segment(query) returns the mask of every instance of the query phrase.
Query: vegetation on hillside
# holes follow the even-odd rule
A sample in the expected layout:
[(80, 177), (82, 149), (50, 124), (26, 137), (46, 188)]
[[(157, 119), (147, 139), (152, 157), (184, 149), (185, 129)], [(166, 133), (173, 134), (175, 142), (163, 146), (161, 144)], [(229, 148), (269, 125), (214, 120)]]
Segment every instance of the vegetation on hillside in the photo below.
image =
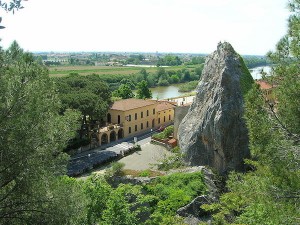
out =
[(87, 224), (93, 224), (97, 223), (104, 224), (126, 224), (130, 225), (139, 224), (151, 225), (160, 224), (182, 224), (182, 219), (176, 216), (177, 209), (185, 205), (195, 197), (206, 192), (206, 187), (204, 183), (203, 176), (199, 171), (194, 173), (175, 173), (170, 175), (162, 176), (156, 178), (148, 184), (142, 185), (127, 185), (121, 184), (114, 188), (101, 176), (93, 176), (84, 182), (84, 191), (88, 202), (87, 213)]

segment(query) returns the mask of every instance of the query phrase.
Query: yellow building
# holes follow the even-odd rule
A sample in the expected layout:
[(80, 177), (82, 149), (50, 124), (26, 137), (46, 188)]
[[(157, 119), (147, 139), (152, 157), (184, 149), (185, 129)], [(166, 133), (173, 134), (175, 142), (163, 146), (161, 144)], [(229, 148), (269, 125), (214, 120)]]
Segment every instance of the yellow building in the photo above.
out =
[(174, 119), (174, 110), (175, 106), (172, 104), (166, 101), (159, 101), (156, 107), (156, 113), (157, 111), (156, 117), (157, 127), (164, 127), (173, 123)]
[(107, 116), (107, 120), (108, 126), (99, 128), (98, 135), (99, 145), (108, 143), (124, 138), (138, 135), (146, 132), (152, 130), (156, 129), (160, 127), (166, 126), (172, 123), (174, 118), (174, 105), (168, 102), (152, 100), (134, 99), (127, 99), (114, 102), (108, 111)]

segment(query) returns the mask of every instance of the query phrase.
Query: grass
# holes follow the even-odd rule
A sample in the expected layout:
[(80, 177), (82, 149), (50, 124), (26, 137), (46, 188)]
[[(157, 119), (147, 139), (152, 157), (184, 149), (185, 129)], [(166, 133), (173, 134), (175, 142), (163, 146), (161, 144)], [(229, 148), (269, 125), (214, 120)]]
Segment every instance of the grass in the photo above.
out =
[(124, 175), (130, 175), (134, 177), (153, 177), (162, 176), (165, 174), (159, 171), (149, 170), (145, 170), (141, 171), (128, 169), (124, 169), (123, 171)]
[[(81, 65), (83, 66), (53, 66), (49, 67), (49, 72), (50, 76), (54, 77), (58, 77), (65, 76), (71, 73), (77, 73), (81, 75), (88, 75), (92, 74), (105, 75), (115, 74), (120, 75), (128, 75), (136, 73), (140, 71), (144, 67), (124, 67), (102, 66), (87, 66)], [(165, 67), (163, 68), (167, 71), (172, 70), (177, 70), (185, 68), (185, 66), (173, 66), (171, 67)], [(158, 68), (156, 67), (145, 67), (146, 71), (151, 73), (152, 72), (156, 72)]]

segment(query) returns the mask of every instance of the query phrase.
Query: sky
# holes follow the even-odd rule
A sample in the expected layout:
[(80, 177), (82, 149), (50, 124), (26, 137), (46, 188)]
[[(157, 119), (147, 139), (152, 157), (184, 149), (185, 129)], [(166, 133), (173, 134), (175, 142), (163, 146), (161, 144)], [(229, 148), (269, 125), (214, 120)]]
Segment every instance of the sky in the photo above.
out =
[(243, 55), (264, 55), (269, 51), (274, 49), (277, 42), (286, 32), (289, 13), (287, 6), (287, 0), (29, 0), (23, 3), (25, 8), (12, 14), (1, 11), (2, 23), (6, 28), (0, 31), (1, 45), (6, 49), (15, 39), (25, 51), (37, 52), (41, 51), (68, 52), (95, 51), (104, 52), (156, 52), (179, 53), (210, 53), (214, 51), (220, 41), (229, 41), (236, 51)]

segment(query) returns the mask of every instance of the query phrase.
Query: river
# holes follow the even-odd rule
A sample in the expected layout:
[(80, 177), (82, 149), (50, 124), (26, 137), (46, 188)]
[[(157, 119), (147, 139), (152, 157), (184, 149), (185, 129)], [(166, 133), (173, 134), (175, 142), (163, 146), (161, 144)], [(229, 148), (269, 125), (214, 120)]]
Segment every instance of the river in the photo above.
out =
[[(187, 94), (189, 94), (190, 93), (183, 92), (179, 92), (179, 88), (180, 84), (174, 84), (170, 86), (161, 86), (153, 88), (150, 88), (150, 89), (152, 93), (152, 98), (155, 99), (165, 99), (177, 97)], [(250, 72), (254, 80), (255, 79), (259, 79), (261, 78), (261, 74), (260, 74), (262, 69), (265, 71), (263, 72), (269, 73), (271, 69), (271, 67), (269, 66), (266, 66), (262, 67), (256, 67), (252, 69), (249, 69)]]

